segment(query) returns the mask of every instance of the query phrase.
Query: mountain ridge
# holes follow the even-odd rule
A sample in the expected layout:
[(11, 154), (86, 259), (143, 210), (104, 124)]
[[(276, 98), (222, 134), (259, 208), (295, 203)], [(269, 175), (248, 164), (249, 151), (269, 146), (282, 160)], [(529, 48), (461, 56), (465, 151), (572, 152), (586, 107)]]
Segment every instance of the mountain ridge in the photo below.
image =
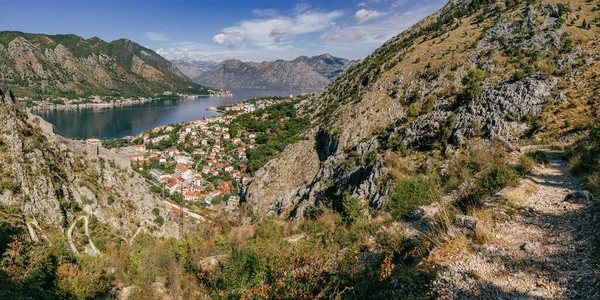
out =
[[(321, 90), (333, 80), (342, 74), (351, 66), (357, 63), (357, 61), (334, 57), (328, 54), (324, 54), (311, 57), (301, 56), (293, 60), (287, 61), (280, 59), (274, 61), (252, 62), (245, 62), (235, 59), (224, 60), (211, 68), (200, 62), (193, 62), (173, 61), (180, 69), (184, 69), (187, 74), (195, 82), (224, 89), (286, 89)], [(194, 63), (199, 65), (195, 68), (190, 68)]]
[[(569, 98), (565, 93), (572, 90), (573, 79), (564, 75), (575, 65), (588, 70), (596, 60), (583, 57), (597, 57), (593, 50), (595, 28), (584, 28), (576, 24), (578, 18), (593, 19), (593, 10), (581, 10), (582, 16), (577, 17), (573, 5), (559, 1), (527, 3), (513, 0), (506, 5), (493, 5), (493, 0), (452, 1), (442, 9), (387, 42), (359, 64), (351, 68), (320, 94), (298, 105), (301, 114), (314, 121), (312, 127), (304, 133), (304, 141), (288, 146), (281, 154), (258, 171), (246, 195), (248, 206), (253, 213), (261, 216), (302, 217), (307, 208), (320, 205), (335, 207), (345, 191), (360, 200), (365, 207), (382, 210), (390, 200), (397, 180), (388, 166), (397, 155), (416, 158), (425, 155), (443, 155), (437, 161), (451, 160), (443, 154), (455, 152), (476, 137), (518, 144), (522, 140), (547, 138), (557, 126), (552, 124), (561, 120), (548, 114), (552, 102), (563, 103)], [(593, 108), (583, 102), (570, 108), (559, 105), (561, 114), (576, 109), (583, 112), (583, 107)], [(376, 164), (366, 166), (359, 164), (370, 155), (377, 157)], [(570, 61), (573, 55), (580, 63), (570, 64), (559, 63), (557, 68), (550, 67), (558, 62)], [(586, 120), (577, 128), (585, 128)]]
[(217, 91), (194, 83), (169, 62), (152, 50), (124, 38), (109, 42), (104, 41), (96, 37), (86, 39), (73, 34), (65, 34), (51, 35), (26, 33), (15, 31), (1, 31), (0, 36), (0, 79), (11, 86), (22, 97), (37, 99), (49, 97), (84, 98), (92, 95), (118, 97), (147, 97), (165, 93), (208, 95)]

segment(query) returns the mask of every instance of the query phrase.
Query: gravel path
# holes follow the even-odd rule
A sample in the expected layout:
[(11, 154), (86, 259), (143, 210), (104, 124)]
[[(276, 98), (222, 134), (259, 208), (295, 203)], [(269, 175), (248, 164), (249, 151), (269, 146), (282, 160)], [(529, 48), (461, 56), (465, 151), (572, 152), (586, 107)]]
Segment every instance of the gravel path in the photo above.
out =
[(503, 220), (497, 222), (488, 245), (477, 246), (471, 243), (471, 249), (466, 253), (460, 252), (456, 259), (440, 266), (440, 270), (433, 284), (434, 291), (443, 299), (591, 299), (600, 299), (600, 295), (596, 286), (597, 275), (594, 271), (592, 255), (594, 250), (595, 218), (590, 211), (593, 201), (578, 203), (571, 203), (564, 201), (566, 196), (575, 191), (582, 189), (577, 179), (569, 173), (567, 163), (560, 159), (559, 153), (549, 152), (550, 162), (546, 167), (536, 167), (530, 175), (524, 180), (519, 188), (507, 189), (500, 193), (506, 196), (512, 193), (523, 193), (526, 187), (536, 187), (532, 193), (524, 199), (524, 203), (512, 214), (502, 205), (490, 209)]

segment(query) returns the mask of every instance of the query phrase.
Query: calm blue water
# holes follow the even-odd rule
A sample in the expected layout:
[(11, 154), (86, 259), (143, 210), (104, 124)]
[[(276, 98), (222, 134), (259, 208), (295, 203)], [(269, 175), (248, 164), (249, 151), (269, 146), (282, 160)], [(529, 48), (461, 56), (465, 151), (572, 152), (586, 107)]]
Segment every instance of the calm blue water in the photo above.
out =
[(273, 96), (286, 96), (299, 94), (303, 91), (277, 90), (267, 91), (233, 91), (235, 95), (231, 97), (220, 97), (200, 98), (185, 100), (160, 100), (142, 104), (118, 108), (109, 107), (105, 108), (83, 108), (72, 110), (51, 110), (33, 111), (47, 121), (55, 125), (58, 134), (71, 138), (89, 138), (93, 137), (105, 139), (118, 138), (131, 135), (136, 135), (154, 127), (174, 123), (178, 123), (212, 117), (216, 114), (205, 109), (211, 106), (227, 105), (256, 97)]

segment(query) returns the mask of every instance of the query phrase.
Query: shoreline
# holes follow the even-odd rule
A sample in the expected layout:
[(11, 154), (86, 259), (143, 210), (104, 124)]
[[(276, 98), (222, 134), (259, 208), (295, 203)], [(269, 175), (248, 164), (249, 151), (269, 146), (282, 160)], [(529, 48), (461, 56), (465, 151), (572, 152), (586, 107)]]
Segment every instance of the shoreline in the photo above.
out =
[[(28, 107), (32, 110), (74, 110), (86, 108), (99, 109), (115, 107), (123, 107), (137, 105), (162, 100), (191, 100), (199, 98), (226, 97), (233, 97), (232, 93), (228, 91), (227, 93), (204, 95), (189, 95), (174, 97), (166, 97), (131, 99), (131, 98), (115, 100), (110, 102), (99, 102), (77, 103), (57, 104), (46, 100), (34, 101), (37, 105), (36, 106)], [(21, 102), (32, 101), (25, 99), (16, 99)]]

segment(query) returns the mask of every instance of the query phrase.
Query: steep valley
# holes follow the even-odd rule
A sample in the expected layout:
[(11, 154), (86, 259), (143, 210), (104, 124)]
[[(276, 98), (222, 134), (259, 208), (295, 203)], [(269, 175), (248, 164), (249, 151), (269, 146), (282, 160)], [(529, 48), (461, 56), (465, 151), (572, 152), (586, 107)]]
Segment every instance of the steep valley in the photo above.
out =
[[(224, 210), (202, 204), (203, 222), (170, 213), (125, 161), (98, 146), (65, 139), (53, 133), (53, 126), (32, 115), (15, 100), (10, 89), (2, 87), (0, 150), (0, 298), (34, 298), (201, 299), (208, 298), (371, 299), (592, 299), (600, 297), (598, 274), (598, 228), (600, 181), (600, 82), (600, 2), (596, 0), (452, 0), (437, 12), (391, 39), (365, 59), (342, 72), (332, 71), (304, 56), (297, 59), (307, 73), (321, 76), (308, 83), (326, 87), (322, 92), (240, 114), (225, 131), (217, 122), (206, 125), (249, 147), (243, 158), (251, 178), (239, 181), (239, 198)], [(209, 159), (182, 136), (174, 133), (168, 137), (204, 164), (240, 146), (223, 144), (223, 152)], [(245, 69), (234, 73), (244, 75), (256, 66), (228, 60), (215, 68)], [(257, 83), (222, 77), (210, 85), (226, 88), (230, 83), (253, 87)], [(140, 137), (140, 143), (164, 133), (164, 127)], [(214, 141), (206, 145), (221, 152), (221, 144)], [(309, 84), (303, 79), (289, 84)]]

